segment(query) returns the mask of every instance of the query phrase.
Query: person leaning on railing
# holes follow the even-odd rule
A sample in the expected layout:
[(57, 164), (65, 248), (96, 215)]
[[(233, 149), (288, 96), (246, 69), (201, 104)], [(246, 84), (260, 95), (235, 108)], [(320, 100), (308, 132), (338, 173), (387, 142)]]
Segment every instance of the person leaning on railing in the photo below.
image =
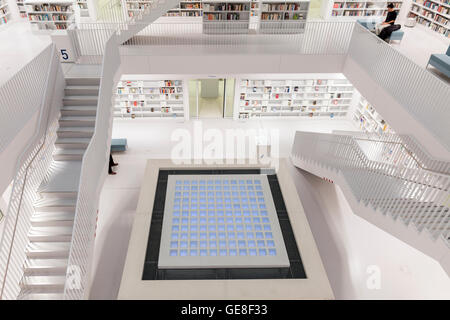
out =
[(394, 9), (394, 5), (391, 3), (389, 3), (387, 7), (388, 12), (386, 18), (384, 22), (379, 23), (375, 26), (376, 34), (379, 35), (383, 29), (394, 24), (397, 17), (397, 13)]

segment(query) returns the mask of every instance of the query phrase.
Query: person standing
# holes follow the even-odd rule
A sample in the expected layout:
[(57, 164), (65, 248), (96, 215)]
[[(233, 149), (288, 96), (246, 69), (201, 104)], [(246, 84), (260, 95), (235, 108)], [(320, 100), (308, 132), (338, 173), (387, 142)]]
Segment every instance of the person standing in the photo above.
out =
[(110, 175), (114, 175), (117, 173), (113, 171), (112, 168), (113, 167), (118, 165), (118, 163), (115, 163), (112, 157), (111, 152), (110, 154), (109, 165), (108, 172)]
[(387, 7), (388, 12), (386, 18), (384, 22), (380, 23), (375, 26), (376, 34), (379, 35), (384, 28), (391, 26), (394, 24), (397, 17), (397, 13), (394, 9), (394, 5), (391, 3), (389, 3), (389, 4)]

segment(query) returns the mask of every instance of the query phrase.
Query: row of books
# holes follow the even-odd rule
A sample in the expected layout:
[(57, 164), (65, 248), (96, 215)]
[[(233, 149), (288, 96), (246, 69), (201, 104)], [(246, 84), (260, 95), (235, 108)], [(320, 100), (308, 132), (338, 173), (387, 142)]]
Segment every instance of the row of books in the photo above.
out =
[(200, 3), (189, 3), (185, 4), (180, 4), (180, 9), (202, 9), (202, 4)]
[[(280, 106), (289, 106), (293, 105), (293, 100), (269, 101), (271, 100), (244, 100), (240, 102), (242, 107), (249, 106), (261, 106), (270, 104)], [(349, 106), (349, 102), (345, 100), (340, 100), (334, 99), (332, 100), (304, 100), (301, 102), (303, 105), (314, 106)], [(295, 104), (300, 102), (294, 102)]]
[(127, 3), (127, 9), (130, 10), (143, 10), (150, 6), (150, 4), (142, 3)]
[(417, 1), (414, 1), (432, 10), (439, 12), (443, 14), (449, 14), (450, 12), (450, 8), (437, 3), (438, 2), (426, 1), (422, 3)]
[(208, 20), (212, 21), (217, 20), (215, 21), (219, 20), (232, 21), (241, 20), (240, 14), (238, 13), (213, 13), (215, 14), (210, 13), (205, 15), (207, 19)]
[(285, 111), (277, 110), (270, 110), (272, 111), (254, 112), (241, 112), (239, 115), (239, 119), (248, 119), (251, 117), (261, 117), (264, 115), (271, 116), (275, 115), (282, 116), (304, 116), (311, 117), (318, 116), (322, 117), (326, 116), (332, 118), (336, 116), (345, 116), (347, 112), (339, 113), (331, 112), (327, 111), (313, 112), (303, 112), (298, 110), (294, 110), (286, 112)]
[[(269, 88), (271, 87), (275, 88), (276, 87), (283, 87), (288, 88), (292, 86), (316, 86), (335, 85), (333, 86), (340, 85), (349, 85), (348, 80), (342, 79), (336, 79), (332, 80), (324, 79), (318, 79), (314, 80), (310, 79), (300, 80), (256, 80), (245, 79), (247, 80), (241, 80), (241, 87), (256, 87), (265, 86)], [(289, 88), (285, 90), (290, 90)]]
[(140, 81), (136, 81), (124, 80), (120, 82), (119, 82), (118, 86), (119, 88), (128, 87), (134, 87), (141, 88), (148, 87), (152, 88), (159, 87), (164, 87), (181, 86), (183, 81), (179, 80), (156, 80)]
[(174, 12), (175, 11), (170, 11), (164, 15), (172, 17), (174, 16), (189, 17), (198, 17), (202, 16), (202, 12), (201, 11), (191, 12), (187, 11), (189, 12), (178, 11)]
[(30, 15), (28, 16), (30, 21), (67, 21), (68, 19), (66, 15), (62, 14), (50, 14), (52, 15), (46, 14), (41, 14), (39, 15)]
[(262, 11), (292, 11), (307, 10), (308, 8), (306, 3), (306, 6), (305, 6), (297, 4), (263, 4), (262, 9)]
[(306, 14), (292, 13), (294, 14), (287, 12), (283, 13), (262, 13), (261, 16), (261, 20), (302, 20), (306, 18)]
[(71, 10), (71, 4), (64, 5), (46, 4), (40, 4), (38, 5), (27, 5), (27, 9), (28, 11), (45, 12), (51, 11), (66, 12)]
[(207, 3), (203, 4), (203, 11), (208, 11), (206, 12), (213, 11), (248, 11), (249, 9), (249, 5), (247, 4), (229, 4), (231, 3), (225, 4), (205, 4)]

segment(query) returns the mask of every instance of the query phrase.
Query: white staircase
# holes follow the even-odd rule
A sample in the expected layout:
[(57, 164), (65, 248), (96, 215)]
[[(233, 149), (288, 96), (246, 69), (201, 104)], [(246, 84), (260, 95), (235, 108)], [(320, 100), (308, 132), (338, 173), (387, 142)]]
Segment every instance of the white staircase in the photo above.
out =
[[(291, 155), (292, 162), (297, 167), (310, 172), (319, 177), (334, 181), (342, 190), (354, 213), (438, 261), (447, 273), (450, 274), (450, 163), (427, 158), (418, 145), (409, 140), (408, 136), (385, 137), (373, 135), (368, 137), (317, 133), (297, 132)], [(374, 161), (371, 156), (386, 159), (383, 161)], [(358, 145), (357, 140), (364, 142)]]
[(23, 267), (24, 274), (20, 283), (21, 291), (18, 299), (62, 299), (64, 290), (76, 206), (77, 200), (82, 158), (94, 131), (100, 78), (90, 78), (66, 78), (65, 96), (61, 110), (53, 160), (46, 177), (38, 189), (39, 198), (34, 204), (34, 213), (31, 219), (31, 227), (28, 234), (29, 243), (26, 249), (26, 260)]
[(110, 23), (117, 24), (117, 40), (118, 44), (122, 44), (141, 31), (154, 21), (159, 18), (169, 10), (174, 8), (179, 4), (180, 0), (155, 0), (144, 9), (135, 13), (133, 17), (124, 16), (117, 8), (121, 8), (120, 0), (111, 0), (99, 9), (99, 20)]

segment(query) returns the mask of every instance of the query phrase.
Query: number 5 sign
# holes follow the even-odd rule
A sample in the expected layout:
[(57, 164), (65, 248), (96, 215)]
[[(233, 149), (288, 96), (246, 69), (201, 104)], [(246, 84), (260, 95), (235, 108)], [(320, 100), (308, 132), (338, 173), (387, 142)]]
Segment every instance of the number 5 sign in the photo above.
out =
[(74, 51), (73, 49), (71, 40), (66, 30), (56, 30), (56, 31), (52, 33), (51, 37), (53, 42), (56, 46), (60, 59), (61, 62), (75, 62), (76, 58), (74, 55)]

